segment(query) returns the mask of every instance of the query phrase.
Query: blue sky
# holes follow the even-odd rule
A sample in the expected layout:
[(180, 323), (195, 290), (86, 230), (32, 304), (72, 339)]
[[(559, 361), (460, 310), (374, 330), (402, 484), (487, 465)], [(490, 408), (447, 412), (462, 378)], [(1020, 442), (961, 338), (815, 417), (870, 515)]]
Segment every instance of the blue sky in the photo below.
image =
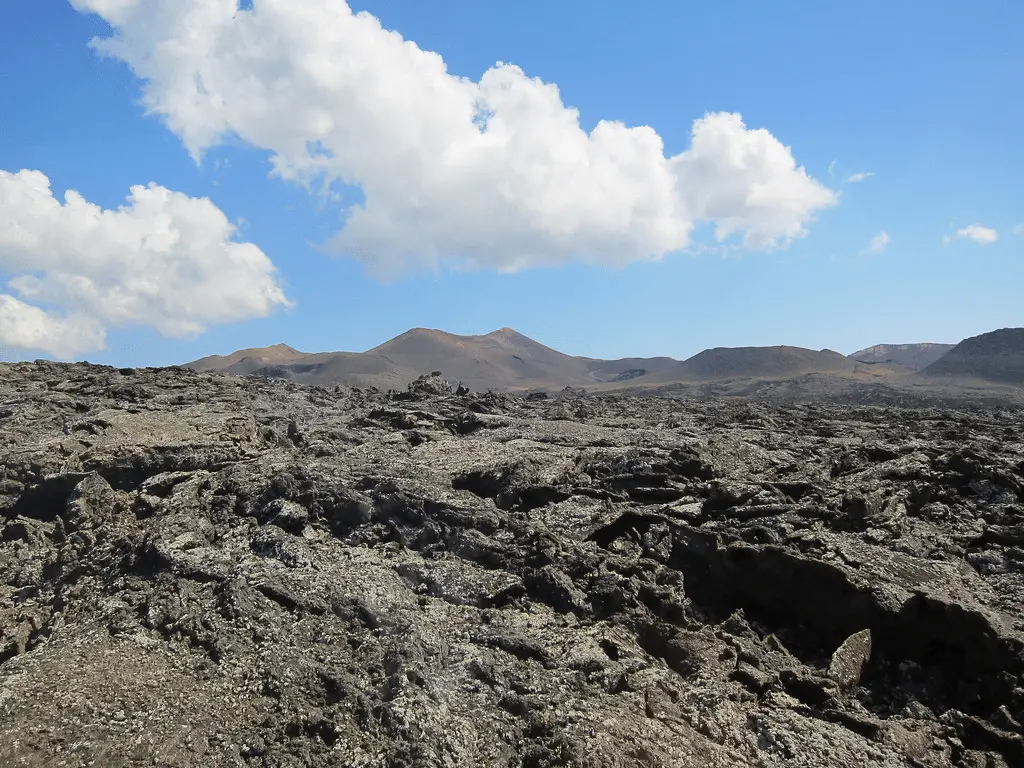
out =
[[(232, 15), (230, 1), (52, 0), (0, 5), (0, 359), (67, 358), (121, 365), (162, 365), (279, 341), (305, 351), (364, 350), (416, 325), (469, 334), (510, 326), (564, 352), (600, 357), (665, 354), (683, 358), (711, 346), (789, 344), (847, 352), (880, 342), (949, 341), (1022, 322), (1024, 271), (1024, 146), (1021, 142), (1024, 6), (1011, 0), (981, 3), (716, 3), (700, 10), (683, 3), (469, 2), (262, 0)], [(347, 8), (368, 12), (420, 49), (412, 52), (369, 22), (346, 19)], [(89, 41), (116, 33), (122, 42), (102, 56)], [(220, 31), (191, 48), (190, 28)], [(601, 135), (601, 120), (624, 124)], [(64, 203), (69, 188), (85, 201)]]

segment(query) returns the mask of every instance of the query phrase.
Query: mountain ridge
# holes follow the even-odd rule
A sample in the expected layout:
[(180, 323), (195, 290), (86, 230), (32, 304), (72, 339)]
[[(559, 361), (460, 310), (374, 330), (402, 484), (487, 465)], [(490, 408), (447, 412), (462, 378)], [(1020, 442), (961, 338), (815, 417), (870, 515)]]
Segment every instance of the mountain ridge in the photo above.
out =
[(284, 378), (303, 384), (401, 389), (423, 372), (440, 371), (453, 383), (462, 383), (474, 390), (507, 391), (588, 387), (602, 390), (624, 385), (643, 387), (721, 381), (801, 379), (814, 374), (841, 379), (885, 378), (936, 382), (969, 380), (1024, 387), (1024, 328), (1006, 328), (969, 338), (956, 345), (926, 343), (874, 345), (845, 356), (829, 348), (818, 350), (786, 345), (710, 348), (681, 361), (670, 357), (603, 359), (567, 355), (508, 327), (478, 335), (460, 335), (437, 329), (415, 327), (363, 352), (303, 353), (284, 343), (205, 357), (184, 365), (195, 370)]
[(604, 359), (567, 355), (508, 327), (477, 335), (460, 335), (434, 328), (414, 327), (364, 352), (303, 353), (285, 344), (239, 350), (224, 356), (212, 355), (184, 365), (189, 368), (242, 375), (255, 374), (289, 379), (300, 383), (318, 385), (340, 384), (388, 389), (402, 388), (419, 374), (440, 370), (452, 383), (462, 383), (474, 390), (499, 390), (560, 389), (567, 386), (607, 389), (622, 385), (640, 386), (733, 379), (788, 379), (817, 373), (850, 378), (858, 373), (862, 362), (829, 349), (816, 350), (786, 345), (762, 347), (715, 347), (682, 360), (666, 356)]

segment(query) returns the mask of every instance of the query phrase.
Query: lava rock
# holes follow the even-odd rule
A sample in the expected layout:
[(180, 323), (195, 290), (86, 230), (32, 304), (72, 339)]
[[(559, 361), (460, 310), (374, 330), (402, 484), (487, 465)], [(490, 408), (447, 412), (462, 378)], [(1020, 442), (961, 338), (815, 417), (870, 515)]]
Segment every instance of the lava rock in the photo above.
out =
[(1020, 765), (1024, 720), (1024, 413), (1015, 405), (862, 388), (809, 399), (790, 381), (699, 384), (671, 395), (566, 391), (553, 395), (456, 391), (436, 372), (397, 392), (302, 386), (271, 374), (237, 377), (178, 369), (118, 369), (43, 362), (0, 364), (0, 765), (34, 765), (46, 754), (72, 765), (431, 765), (802, 766)]
[(853, 634), (847, 638), (832, 655), (828, 670), (829, 676), (844, 688), (850, 688), (859, 684), (863, 672), (870, 660), (872, 649), (872, 635), (870, 629), (866, 629)]

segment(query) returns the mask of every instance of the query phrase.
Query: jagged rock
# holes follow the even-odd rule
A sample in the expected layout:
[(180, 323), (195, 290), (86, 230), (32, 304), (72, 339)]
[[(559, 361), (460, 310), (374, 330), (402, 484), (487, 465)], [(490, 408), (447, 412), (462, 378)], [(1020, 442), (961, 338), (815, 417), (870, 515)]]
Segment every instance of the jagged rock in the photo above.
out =
[(783, 671), (780, 676), (780, 680), (785, 690), (800, 701), (813, 707), (822, 707), (836, 704), (841, 692), (835, 682), (830, 679), (817, 675), (807, 670), (795, 670), (789, 669)]
[(848, 688), (858, 685), (864, 670), (870, 660), (872, 647), (872, 637), (870, 629), (866, 629), (853, 634), (844, 641), (831, 656), (828, 672), (829, 676), (838, 683), (841, 687)]
[(279, 498), (269, 502), (261, 509), (259, 517), (263, 522), (276, 525), (288, 532), (296, 534), (300, 534), (309, 522), (309, 511), (303, 506), (297, 502)]
[(69, 498), (62, 516), (68, 530), (73, 531), (97, 527), (110, 521), (112, 515), (115, 511), (118, 503), (112, 488), (106, 480), (97, 473), (91, 473), (81, 480), (74, 488)]
[(448, 395), (452, 393), (452, 388), (449, 382), (443, 378), (443, 373), (439, 371), (435, 371), (431, 373), (422, 375), (408, 385), (408, 391), (410, 394), (430, 396), (433, 395)]
[(397, 393), (302, 386), (275, 378), (237, 378), (173, 369), (118, 369), (43, 363), (0, 364), (0, 765), (31, 765), (52, 754), (68, 765), (585, 765), (646, 766), (1020, 765), (1024, 716), (1024, 438), (1020, 411), (1007, 408), (873, 405), (643, 397), (567, 391), (549, 397), (455, 391), (436, 373)]
[(760, 670), (745, 662), (740, 662), (736, 669), (732, 674), (732, 678), (740, 683), (755, 693), (762, 693), (775, 681), (773, 676)]
[(560, 613), (574, 612), (581, 616), (589, 613), (586, 596), (565, 573), (550, 566), (545, 566), (538, 570), (531, 571), (524, 577), (524, 583), (537, 600), (543, 601)]

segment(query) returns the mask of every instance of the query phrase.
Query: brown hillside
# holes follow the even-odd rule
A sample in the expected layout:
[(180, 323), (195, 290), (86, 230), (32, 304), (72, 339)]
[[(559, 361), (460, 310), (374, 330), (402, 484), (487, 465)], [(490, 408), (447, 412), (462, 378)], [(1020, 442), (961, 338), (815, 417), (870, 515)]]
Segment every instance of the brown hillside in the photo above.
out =
[(509, 328), (504, 328), (484, 335), (462, 336), (431, 329), (416, 328), (366, 352), (385, 357), (401, 368), (419, 373), (440, 369), (450, 381), (461, 381), (474, 390), (584, 385), (591, 382), (588, 365), (584, 359), (568, 356), (529, 338)]
[(277, 344), (272, 346), (239, 350), (224, 356), (216, 355), (208, 356), (187, 364), (184, 366), (200, 372), (216, 371), (221, 372), (228, 372), (240, 375), (248, 374), (257, 369), (269, 365), (285, 364), (299, 361), (308, 356), (284, 344)]
[(736, 378), (784, 378), (818, 372), (827, 373), (854, 373), (857, 364), (831, 349), (818, 351), (798, 347), (784, 346), (762, 347), (717, 348), (706, 350), (682, 362), (668, 368), (651, 379), (656, 382), (721, 380)]
[(627, 358), (616, 360), (602, 360), (566, 355), (508, 328), (481, 335), (457, 335), (434, 329), (415, 328), (365, 352), (302, 353), (284, 345), (239, 351), (225, 356), (211, 356), (186, 365), (199, 371), (216, 371), (240, 375), (257, 373), (315, 385), (344, 385), (386, 389), (401, 388), (421, 373), (439, 370), (453, 383), (461, 382), (475, 390), (559, 389), (570, 386), (637, 381), (678, 363), (672, 358)]

